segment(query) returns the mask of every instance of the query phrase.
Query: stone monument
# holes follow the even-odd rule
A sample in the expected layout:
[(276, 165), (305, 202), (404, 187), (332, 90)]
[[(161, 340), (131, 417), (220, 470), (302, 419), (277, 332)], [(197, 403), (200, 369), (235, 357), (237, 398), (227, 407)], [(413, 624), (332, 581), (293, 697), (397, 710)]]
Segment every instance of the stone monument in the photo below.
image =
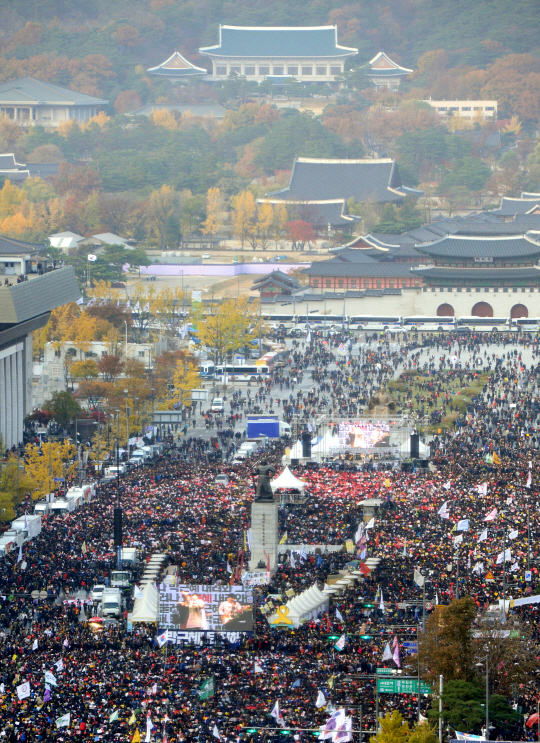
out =
[(385, 416), (394, 414), (397, 406), (397, 401), (381, 386), (380, 390), (370, 398), (368, 405), (369, 414), (375, 416)]
[(258, 475), (258, 479), (255, 496), (251, 509), (251, 549), (250, 572), (266, 572), (269, 566), (272, 573), (276, 570), (278, 555), (278, 513), (279, 503), (275, 501), (271, 485), (271, 478), (275, 473), (275, 469), (263, 461), (254, 474)]

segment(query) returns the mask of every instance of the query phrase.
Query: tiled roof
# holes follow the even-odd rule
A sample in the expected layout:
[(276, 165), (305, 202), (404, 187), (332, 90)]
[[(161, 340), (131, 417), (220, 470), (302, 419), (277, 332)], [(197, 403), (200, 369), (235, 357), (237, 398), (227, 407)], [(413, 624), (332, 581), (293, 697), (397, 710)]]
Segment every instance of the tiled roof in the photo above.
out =
[(0, 255), (24, 255), (30, 253), (35, 253), (40, 251), (44, 251), (45, 247), (43, 244), (30, 243), (13, 239), (5, 236), (0, 236)]
[(208, 74), (207, 70), (196, 66), (184, 57), (176, 50), (170, 57), (158, 66), (148, 69), (147, 72), (155, 75), (178, 78), (204, 75)]
[(220, 25), (220, 41), (218, 45), (198, 49), (202, 55), (213, 57), (258, 58), (305, 58), (344, 57), (353, 56), (359, 53), (357, 49), (337, 45), (337, 26), (305, 27), (243, 27)]
[(413, 72), (413, 70), (401, 66), (392, 60), (383, 52), (379, 52), (375, 57), (370, 60), (369, 64), (369, 69), (366, 74), (370, 76), (385, 77), (400, 75), (407, 75)]
[(540, 254), (540, 244), (534, 242), (523, 235), (517, 236), (494, 237), (488, 238), (451, 235), (433, 243), (418, 245), (417, 249), (420, 253), (437, 257), (470, 258), (476, 257), (509, 258)]
[(344, 198), (339, 199), (317, 200), (289, 200), (266, 198), (260, 198), (257, 203), (284, 204), (288, 207), (290, 213), (297, 212), (297, 218), (323, 228), (330, 223), (334, 227), (341, 227), (350, 226), (362, 219), (358, 216), (353, 216), (348, 214), (347, 204)]
[(454, 268), (432, 267), (423, 268), (419, 267), (410, 269), (414, 274), (422, 277), (438, 279), (488, 279), (492, 280), (496, 279), (500, 280), (529, 279), (536, 284), (540, 279), (540, 271), (537, 267), (515, 268)]
[(269, 194), (270, 198), (274, 197), (284, 200), (297, 200), (302, 201), (343, 199), (347, 200), (352, 197), (357, 202), (371, 201), (379, 203), (400, 201), (410, 192), (421, 196), (421, 191), (415, 191), (402, 186), (397, 163), (392, 158), (347, 160), (304, 158), (296, 158), (288, 187), (277, 192)]
[(527, 214), (536, 207), (540, 210), (540, 198), (524, 199), (517, 198), (503, 197), (502, 200), (500, 209), (491, 210), (491, 213), (500, 217), (503, 216), (513, 216), (519, 214)]
[(311, 267), (302, 272), (310, 276), (333, 277), (406, 277), (410, 276), (410, 267), (402, 263), (379, 262), (367, 263), (349, 263), (342, 261), (337, 262), (333, 261), (321, 262), (313, 263)]
[(0, 102), (5, 105), (9, 103), (52, 105), (106, 105), (108, 101), (84, 94), (27, 76), (0, 84)]

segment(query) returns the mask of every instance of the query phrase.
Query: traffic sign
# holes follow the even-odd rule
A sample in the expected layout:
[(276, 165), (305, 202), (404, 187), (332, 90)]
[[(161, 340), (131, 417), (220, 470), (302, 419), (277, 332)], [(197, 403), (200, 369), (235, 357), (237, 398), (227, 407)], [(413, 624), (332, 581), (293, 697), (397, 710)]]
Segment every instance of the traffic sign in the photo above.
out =
[(525, 581), (530, 582), (532, 579), (532, 571), (525, 571)]
[(391, 675), (394, 673), (394, 669), (390, 668), (377, 668), (375, 673), (382, 675)]
[(426, 602), (425, 606), (426, 610), (432, 610), (434, 607), (433, 603), (431, 602)]
[[(379, 693), (403, 693), (418, 694), (418, 679), (412, 678), (381, 678), (377, 680), (377, 689)], [(431, 694), (431, 687), (427, 684), (421, 681), (420, 684), (420, 692), (423, 694)]]
[(486, 576), (485, 578), (486, 582), (494, 582), (495, 580), (493, 575), (491, 571), (489, 571)]

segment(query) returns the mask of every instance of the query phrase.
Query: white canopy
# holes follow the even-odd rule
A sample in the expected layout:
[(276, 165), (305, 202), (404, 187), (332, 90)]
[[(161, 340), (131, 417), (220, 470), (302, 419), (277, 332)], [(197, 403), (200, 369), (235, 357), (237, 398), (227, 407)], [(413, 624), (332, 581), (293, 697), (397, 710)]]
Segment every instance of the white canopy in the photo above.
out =
[(296, 477), (287, 466), (286, 466), (282, 473), (274, 479), (271, 483), (272, 490), (275, 491), (278, 489), (295, 489), (303, 492), (306, 483)]
[[(327, 596), (319, 590), (316, 583), (308, 589), (290, 599), (285, 605), (288, 610), (287, 618), (293, 623), (288, 625), (291, 629), (299, 626), (304, 622), (317, 617), (319, 613), (327, 610), (329, 605), (329, 600)], [(274, 621), (278, 620), (279, 616), (276, 612), (268, 617), (268, 622), (272, 625)]]
[(139, 622), (141, 623), (148, 622), (156, 623), (158, 619), (159, 609), (159, 594), (154, 585), (150, 583), (142, 588), (143, 598), (135, 599), (132, 617), (132, 623)]

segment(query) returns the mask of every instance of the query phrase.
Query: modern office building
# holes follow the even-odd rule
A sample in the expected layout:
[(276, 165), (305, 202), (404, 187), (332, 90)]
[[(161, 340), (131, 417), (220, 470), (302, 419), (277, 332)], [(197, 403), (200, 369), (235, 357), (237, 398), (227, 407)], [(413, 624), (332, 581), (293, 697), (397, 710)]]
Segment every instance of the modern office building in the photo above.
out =
[(11, 286), (0, 286), (0, 433), (4, 447), (9, 448), (22, 442), (23, 438), (23, 419), (32, 411), (32, 380), (33, 376), (32, 335), (33, 331), (45, 325), (53, 309), (62, 305), (80, 299), (80, 291), (73, 267), (66, 267)]

